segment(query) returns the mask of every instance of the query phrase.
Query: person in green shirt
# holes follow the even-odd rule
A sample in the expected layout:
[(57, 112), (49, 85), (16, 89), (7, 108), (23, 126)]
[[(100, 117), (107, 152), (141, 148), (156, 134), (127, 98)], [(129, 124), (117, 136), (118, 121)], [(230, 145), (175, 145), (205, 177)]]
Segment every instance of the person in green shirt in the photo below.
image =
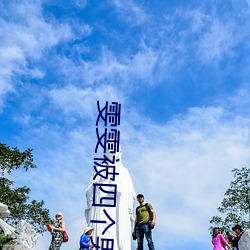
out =
[(134, 229), (133, 236), (136, 235), (137, 239), (138, 246), (138, 250), (143, 250), (143, 242), (144, 236), (145, 234), (148, 244), (148, 246), (149, 250), (155, 250), (153, 241), (152, 236), (152, 229), (154, 228), (156, 221), (156, 214), (154, 210), (152, 205), (149, 203), (145, 203), (143, 194), (138, 194), (137, 197), (137, 201), (139, 202), (139, 206), (136, 209), (136, 216), (134, 225)]

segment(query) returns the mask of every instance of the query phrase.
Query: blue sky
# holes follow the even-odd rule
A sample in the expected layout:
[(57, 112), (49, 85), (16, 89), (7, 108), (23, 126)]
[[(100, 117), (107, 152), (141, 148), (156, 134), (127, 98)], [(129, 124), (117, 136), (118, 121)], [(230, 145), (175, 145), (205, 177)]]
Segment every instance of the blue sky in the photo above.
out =
[[(32, 148), (38, 169), (27, 172), (18, 171), (11, 176), (17, 184), (30, 186), (32, 198), (44, 200), (52, 215), (59, 210), (63, 212), (70, 240), (62, 249), (77, 249), (79, 238), (85, 226), (84, 211), (86, 206), (85, 188), (93, 172), (93, 160), (96, 141), (95, 126), (98, 99), (101, 103), (116, 101), (122, 104), (121, 131), (121, 142), (123, 149), (123, 165), (129, 169), (137, 193), (144, 193), (147, 201), (153, 204), (158, 218), (153, 237), (157, 250), (196, 249), (211, 249), (211, 239), (208, 231), (210, 218), (214, 215), (232, 178), (231, 169), (248, 166), (250, 158), (249, 128), (250, 122), (249, 56), (250, 52), (250, 0), (226, 1), (219, 0), (199, 1), (154, 1), (116, 0), (104, 1), (72, 0), (2, 1), (0, 8), (0, 142), (23, 149)], [(37, 250), (47, 249), (51, 236), (46, 232), (38, 241)]]

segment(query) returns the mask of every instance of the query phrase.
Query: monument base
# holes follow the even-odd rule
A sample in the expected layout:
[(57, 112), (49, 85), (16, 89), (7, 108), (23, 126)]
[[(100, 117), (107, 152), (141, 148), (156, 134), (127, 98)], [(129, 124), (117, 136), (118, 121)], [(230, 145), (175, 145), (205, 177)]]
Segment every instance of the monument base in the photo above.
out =
[(7, 245), (0, 247), (0, 250), (26, 250), (24, 246), (18, 245)]

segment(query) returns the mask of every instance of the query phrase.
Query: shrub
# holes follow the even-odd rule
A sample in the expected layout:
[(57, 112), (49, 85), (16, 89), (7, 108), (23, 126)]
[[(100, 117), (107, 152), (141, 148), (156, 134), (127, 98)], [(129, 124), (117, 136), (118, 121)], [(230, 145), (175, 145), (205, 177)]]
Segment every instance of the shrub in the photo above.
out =
[(2, 247), (4, 245), (12, 245), (14, 242), (14, 238), (12, 236), (8, 235), (0, 234), (0, 247)]

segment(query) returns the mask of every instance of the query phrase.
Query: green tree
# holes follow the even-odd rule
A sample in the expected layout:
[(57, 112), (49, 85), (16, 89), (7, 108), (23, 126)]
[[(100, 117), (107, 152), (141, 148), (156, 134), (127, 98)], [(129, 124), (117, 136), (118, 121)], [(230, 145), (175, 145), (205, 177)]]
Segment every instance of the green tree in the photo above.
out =
[(243, 167), (242, 169), (233, 169), (232, 171), (234, 174), (234, 180), (230, 184), (230, 188), (225, 192), (223, 200), (221, 204), (216, 210), (223, 216), (213, 216), (210, 221), (212, 225), (220, 227), (224, 231), (229, 231), (233, 225), (238, 224), (247, 229), (250, 218), (250, 168)]
[(5, 177), (10, 175), (12, 171), (22, 168), (24, 168), (26, 172), (28, 169), (37, 168), (33, 161), (32, 149), (28, 149), (22, 152), (16, 147), (15, 148), (11, 148), (5, 144), (0, 144), (0, 202), (6, 204), (11, 212), (11, 217), (4, 219), (11, 225), (15, 226), (19, 220), (23, 219), (30, 223), (36, 231), (36, 232), (41, 233), (46, 230), (45, 225), (53, 220), (50, 217), (48, 209), (44, 208), (44, 201), (30, 200), (29, 195), (31, 189), (25, 186), (18, 188), (14, 188), (14, 182)]

